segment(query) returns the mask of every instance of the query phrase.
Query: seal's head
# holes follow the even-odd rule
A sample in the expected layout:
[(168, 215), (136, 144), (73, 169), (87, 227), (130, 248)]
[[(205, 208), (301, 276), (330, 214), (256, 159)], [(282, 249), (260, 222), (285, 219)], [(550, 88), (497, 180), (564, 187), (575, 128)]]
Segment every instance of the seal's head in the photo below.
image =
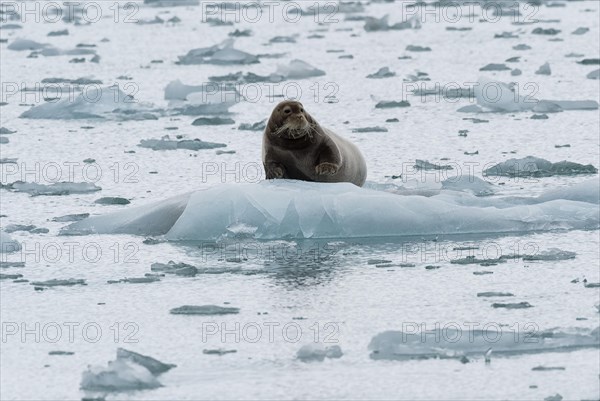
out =
[(312, 139), (315, 129), (315, 122), (309, 114), (305, 111), (303, 106), (300, 102), (294, 101), (283, 101), (277, 105), (273, 111), (269, 121), (267, 129), (270, 134), (278, 137), (295, 140), (296, 139), (307, 138)]

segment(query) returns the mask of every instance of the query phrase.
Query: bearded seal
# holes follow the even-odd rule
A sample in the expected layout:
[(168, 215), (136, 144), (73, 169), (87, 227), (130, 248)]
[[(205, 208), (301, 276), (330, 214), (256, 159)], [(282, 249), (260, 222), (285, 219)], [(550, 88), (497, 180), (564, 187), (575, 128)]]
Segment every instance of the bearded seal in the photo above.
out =
[(365, 183), (367, 172), (366, 163), (360, 151), (354, 144), (322, 126), (305, 111), (303, 105), (296, 101), (283, 101), (275, 107), (271, 115), (263, 136), (262, 159), (267, 179), (293, 179), (317, 182), (350, 182), (360, 187)]

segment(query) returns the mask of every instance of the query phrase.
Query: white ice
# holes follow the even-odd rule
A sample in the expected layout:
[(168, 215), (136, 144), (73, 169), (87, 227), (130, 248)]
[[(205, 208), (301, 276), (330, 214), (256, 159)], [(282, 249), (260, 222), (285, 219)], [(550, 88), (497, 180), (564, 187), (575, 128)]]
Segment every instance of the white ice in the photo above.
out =
[(600, 220), (597, 204), (586, 202), (598, 194), (598, 180), (591, 180), (579, 186), (577, 194), (566, 200), (556, 194), (543, 202), (535, 198), (528, 202), (521, 199), (484, 198), (461, 192), (441, 190), (437, 195), (427, 197), (412, 195), (401, 195), (361, 188), (347, 183), (328, 184), (286, 180), (276, 180), (252, 184), (226, 184), (176, 197), (151, 205), (121, 211), (112, 215), (92, 217), (68, 226), (65, 233), (121, 233), (143, 235), (164, 235), (167, 240), (214, 240), (241, 235), (258, 239), (346, 238), (369, 237), (504, 233), (515, 233), (561, 229), (598, 229)]

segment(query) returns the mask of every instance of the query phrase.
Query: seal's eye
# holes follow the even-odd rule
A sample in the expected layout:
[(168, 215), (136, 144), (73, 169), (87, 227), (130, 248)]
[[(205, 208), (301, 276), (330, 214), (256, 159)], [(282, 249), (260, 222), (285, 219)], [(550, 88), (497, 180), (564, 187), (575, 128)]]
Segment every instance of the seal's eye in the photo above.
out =
[(284, 108), (284, 112), (285, 114), (289, 114), (291, 113), (291, 109), (290, 108), (286, 108), (285, 110)]
[(304, 109), (302, 107), (300, 110), (301, 113), (304, 113)]

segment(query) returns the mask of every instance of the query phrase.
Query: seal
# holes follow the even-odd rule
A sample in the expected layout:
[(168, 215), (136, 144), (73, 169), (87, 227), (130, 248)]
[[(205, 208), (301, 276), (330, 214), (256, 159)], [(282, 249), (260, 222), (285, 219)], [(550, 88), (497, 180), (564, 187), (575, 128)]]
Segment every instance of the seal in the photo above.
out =
[(317, 182), (350, 182), (360, 187), (365, 183), (367, 172), (366, 163), (360, 151), (354, 144), (322, 126), (305, 111), (303, 105), (296, 101), (283, 101), (275, 107), (271, 115), (263, 136), (262, 159), (267, 179), (293, 179)]

